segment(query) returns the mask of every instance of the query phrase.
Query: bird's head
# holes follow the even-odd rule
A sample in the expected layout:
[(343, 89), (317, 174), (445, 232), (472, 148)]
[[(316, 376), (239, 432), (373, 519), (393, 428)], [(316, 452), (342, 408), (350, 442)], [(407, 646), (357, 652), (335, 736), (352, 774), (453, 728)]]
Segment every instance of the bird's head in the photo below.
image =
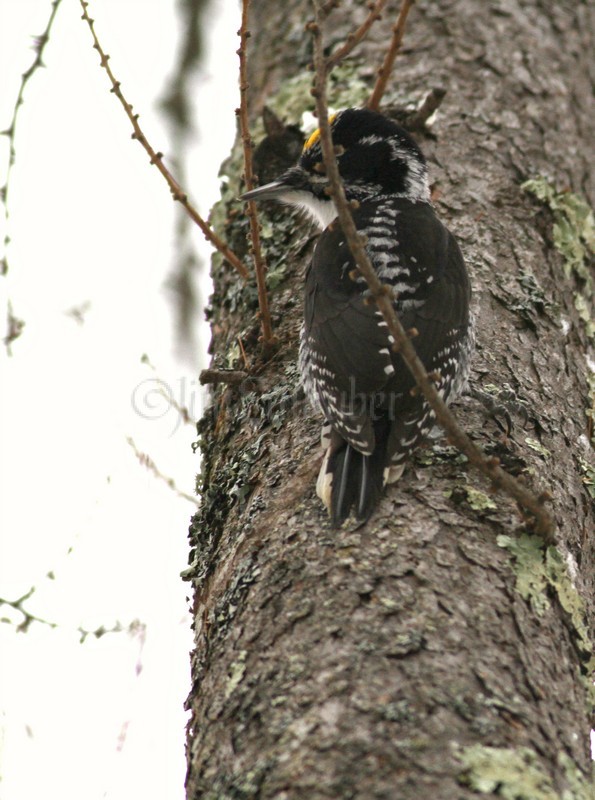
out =
[[(364, 109), (346, 109), (330, 117), (329, 121), (339, 169), (347, 199), (361, 201), (388, 195), (405, 197), (413, 201), (429, 201), (426, 161), (418, 145), (404, 129), (380, 113)], [(266, 200), (273, 199), (303, 208), (324, 228), (336, 217), (336, 208), (328, 192), (329, 184), (323, 160), (319, 128), (306, 141), (297, 165), (289, 169), (276, 180), (242, 195), (242, 200)]]

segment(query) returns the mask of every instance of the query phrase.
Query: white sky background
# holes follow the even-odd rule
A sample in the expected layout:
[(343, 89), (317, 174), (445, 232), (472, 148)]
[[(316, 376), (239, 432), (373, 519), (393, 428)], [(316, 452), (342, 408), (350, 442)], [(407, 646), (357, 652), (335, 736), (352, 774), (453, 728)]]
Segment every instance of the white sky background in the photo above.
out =
[[(15, 632), (21, 616), (2, 605), (0, 615), (15, 622), (0, 625), (0, 800), (30, 800), (35, 797), (181, 800), (184, 795), (184, 701), (189, 689), (190, 620), (180, 571), (187, 566), (187, 525), (194, 508), (140, 465), (125, 439), (130, 436), (183, 491), (192, 495), (199, 462), (190, 449), (196, 435), (158, 395), (153, 371), (140, 361), (145, 352), (175, 397), (199, 417), (201, 395), (195, 380), (205, 356), (197, 352), (194, 366), (176, 360), (170, 297), (164, 284), (172, 264), (174, 206), (166, 184), (130, 134), (130, 126), (101, 69), (77, 0), (63, 0), (44, 58), (46, 66), (28, 84), (18, 123), (15, 165), (10, 183), (10, 273), (0, 280), (0, 330), (3, 338), (7, 297), (26, 325), (10, 356), (0, 346), (0, 596), (13, 600), (36, 587), (26, 609), (59, 625), (56, 630), (34, 623), (26, 633)], [(175, 59), (179, 23), (174, 0), (91, 0), (90, 12), (111, 64), (152, 145), (168, 155), (169, 142), (165, 121), (154, 109)], [(205, 215), (217, 195), (217, 167), (229, 151), (235, 128), (238, 11), (235, 3), (217, 3), (209, 15), (207, 43), (216, 42), (196, 91), (197, 143), (191, 155), (188, 192)], [(32, 62), (31, 37), (43, 32), (50, 10), (50, 0), (0, 0), (0, 130), (9, 124), (22, 73)], [(146, 636), (114, 633), (80, 644), (76, 627), (127, 626), (135, 619), (146, 625)], [(4, 180), (8, 140), (0, 136), (0, 185)], [(64, 312), (88, 302), (83, 326)], [(202, 346), (206, 348), (206, 330), (200, 319)]]

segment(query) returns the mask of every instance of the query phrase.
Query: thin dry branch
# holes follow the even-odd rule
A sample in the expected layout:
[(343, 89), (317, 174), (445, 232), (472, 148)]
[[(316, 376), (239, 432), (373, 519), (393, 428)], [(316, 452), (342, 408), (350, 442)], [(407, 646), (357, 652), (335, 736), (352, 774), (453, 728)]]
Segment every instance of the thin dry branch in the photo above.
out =
[(190, 217), (201, 230), (205, 237), (239, 273), (244, 279), (248, 279), (248, 271), (242, 262), (214, 232), (190, 202), (186, 193), (175, 179), (163, 162), (163, 153), (154, 150), (148, 141), (138, 122), (139, 115), (133, 112), (133, 107), (125, 98), (122, 92), (120, 83), (115, 77), (109, 64), (109, 56), (104, 51), (98, 39), (94, 26), (94, 20), (88, 16), (88, 1), (79, 0), (83, 10), (82, 19), (87, 22), (94, 42), (93, 46), (99, 53), (101, 66), (105, 69), (112, 86), (111, 90), (116, 96), (120, 102), (133, 127), (132, 138), (138, 140), (150, 157), (150, 163), (156, 166), (168, 184), (174, 200), (180, 203)]
[(403, 0), (398, 18), (392, 30), (393, 30), (391, 42), (382, 64), (378, 71), (378, 77), (372, 93), (367, 103), (367, 107), (373, 110), (378, 110), (381, 99), (384, 93), (397, 55), (403, 38), (408, 13), (415, 1), (416, 0)]
[[(375, 21), (379, 19), (386, 4), (386, 0), (378, 0), (369, 4), (370, 11), (363, 23), (354, 31), (348, 34), (347, 38), (344, 44), (335, 51), (326, 61), (326, 70), (330, 71), (342, 61), (365, 37)], [(327, 16), (327, 12), (321, 9), (320, 16)]]
[(126, 441), (133, 451), (140, 464), (150, 471), (156, 478), (162, 481), (178, 496), (190, 502), (196, 506), (200, 505), (198, 498), (181, 491), (176, 485), (174, 479), (163, 474), (149, 455), (140, 451), (132, 437), (127, 437)]
[(339, 7), (342, 1), (343, 0), (327, 0), (327, 2), (324, 2), (321, 7), (320, 12), (323, 18), (329, 15), (334, 9)]
[(314, 0), (317, 20), (310, 27), (313, 36), (315, 73), (312, 93), (315, 98), (320, 130), (322, 151), (332, 196), (337, 208), (339, 221), (358, 268), (367, 283), (372, 300), (377, 304), (395, 341), (394, 347), (400, 354), (432, 409), (439, 424), (443, 427), (452, 443), (467, 456), (470, 463), (486, 476), (494, 487), (507, 493), (523, 508), (533, 516), (536, 531), (551, 542), (555, 530), (553, 521), (544, 506), (546, 495), (538, 497), (500, 467), (498, 459), (487, 457), (460, 427), (441, 397), (417, 354), (409, 336), (402, 326), (394, 309), (392, 289), (380, 281), (368, 257), (363, 240), (357, 232), (344, 191), (335, 155), (329, 122), (326, 89), (327, 67), (323, 52), (322, 23), (318, 1)]
[[(146, 352), (141, 358), (141, 362), (149, 367), (155, 376), (155, 389), (163, 399), (167, 402), (168, 406), (172, 408), (178, 413), (179, 419), (185, 424), (195, 426), (195, 417), (188, 408), (187, 406), (182, 404), (177, 401), (171, 388), (164, 379), (160, 377), (156, 368), (152, 363)], [(175, 429), (177, 431), (177, 424)]]
[[(22, 618), (15, 630), (20, 633), (26, 633), (33, 622), (55, 629), (61, 627), (60, 623), (55, 622), (36, 615), (26, 609), (24, 603), (31, 598), (36, 591), (36, 587), (32, 586), (25, 594), (15, 600), (9, 600), (0, 596), (0, 606), (4, 605), (11, 608), (21, 614)], [(119, 621), (110, 627), (101, 625), (95, 629), (87, 629), (81, 626), (74, 629), (79, 635), (82, 644), (90, 635), (99, 638), (109, 633), (117, 633), (126, 631), (133, 635), (140, 633), (143, 640), (146, 625), (138, 620), (134, 620), (125, 627)], [(10, 620), (3, 617), (0, 621), (9, 624)], [(48, 577), (54, 575), (49, 572)]]
[[(19, 112), (22, 105), (26, 86), (29, 81), (37, 70), (44, 66), (43, 59), (44, 50), (50, 38), (51, 31), (57, 12), (62, 0), (54, 0), (51, 4), (52, 8), (45, 29), (41, 35), (35, 38), (34, 50), (35, 56), (30, 66), (22, 73), (20, 86), (15, 103), (11, 120), (7, 129), (3, 130), (0, 134), (8, 136), (8, 160), (4, 184), (0, 190), (0, 196), (5, 208), (5, 218), (8, 219), (9, 215), (8, 199), (10, 178), (16, 155), (15, 146), (16, 131)], [(0, 264), (0, 274), (5, 274), (8, 270), (8, 265), (6, 253), (4, 253)], [(4, 240), (4, 247), (7, 247), (9, 240), (7, 233)]]
[(21, 336), (23, 329), (25, 325), (25, 321), (19, 318), (14, 313), (12, 303), (9, 299), (7, 307), (7, 332), (3, 340), (6, 349), (9, 356), (12, 356), (12, 350), (11, 346), (13, 342)]
[[(247, 27), (250, 0), (242, 0), (242, 9), (241, 26), (238, 33), (240, 37), (240, 46), (237, 52), (239, 60), (240, 108), (235, 110), (239, 118), (244, 160), (244, 178), (247, 191), (254, 189), (254, 177), (252, 163), (252, 145), (249, 128), (247, 101), (247, 91), (249, 87), (247, 73), (246, 45), (250, 34)], [(266, 273), (267, 269), (260, 241), (260, 232), (256, 204), (253, 200), (248, 200), (247, 205), (247, 213), (249, 218), (252, 247), (252, 252), (254, 260), (262, 334), (262, 341), (265, 357), (270, 353), (274, 340), (271, 321), (266, 283)]]
[[(5, 605), (17, 611), (22, 615), (22, 620), (16, 627), (17, 632), (26, 632), (32, 623), (36, 622), (54, 629), (58, 627), (57, 623), (49, 621), (30, 612), (24, 607), (24, 603), (32, 597), (36, 590), (36, 586), (32, 586), (25, 594), (15, 600), (9, 600), (0, 596), (0, 606)], [(9, 622), (10, 620), (3, 618), (1, 622)]]

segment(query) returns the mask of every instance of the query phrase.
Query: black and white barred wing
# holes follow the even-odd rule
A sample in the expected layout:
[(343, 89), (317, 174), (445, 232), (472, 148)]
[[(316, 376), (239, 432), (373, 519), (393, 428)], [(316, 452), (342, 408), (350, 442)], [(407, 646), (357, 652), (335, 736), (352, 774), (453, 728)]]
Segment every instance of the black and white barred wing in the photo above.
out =
[(308, 397), (320, 408), (326, 419), (342, 437), (360, 452), (368, 455), (374, 450), (375, 441), (371, 410), (372, 398), (380, 392), (394, 373), (387, 327), (380, 325), (373, 306), (366, 305), (362, 294), (354, 292), (347, 296), (337, 294), (331, 289), (313, 280), (308, 280), (305, 303), (305, 319), (300, 350), (300, 361), (305, 391)]
[[(453, 236), (447, 231), (443, 270), (439, 278), (431, 284), (423, 302), (411, 308), (397, 302), (396, 309), (404, 328), (417, 330), (413, 344), (427, 371), (435, 374), (436, 388), (446, 402), (455, 399), (464, 390), (469, 374), (469, 366), (473, 345), (473, 333), (469, 316), (470, 286), (461, 253)], [(409, 389), (405, 400), (391, 411), (391, 425), (387, 448), (387, 464), (400, 465), (409, 455), (427, 436), (435, 425), (435, 416), (424, 396), (419, 393), (412, 398)], [(395, 374), (400, 376), (407, 369), (400, 356), (395, 355), (393, 359)], [(398, 390), (403, 391), (402, 381), (397, 381)]]

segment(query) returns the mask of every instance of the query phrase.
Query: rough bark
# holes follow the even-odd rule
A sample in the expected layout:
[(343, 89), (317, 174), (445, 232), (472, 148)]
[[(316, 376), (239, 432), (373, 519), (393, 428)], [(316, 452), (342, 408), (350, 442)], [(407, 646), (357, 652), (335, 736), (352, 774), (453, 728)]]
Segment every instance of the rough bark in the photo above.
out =
[[(271, 362), (258, 368), (258, 384), (215, 389), (213, 406), (199, 425), (203, 454), (202, 507), (191, 524), (191, 578), (194, 586), (196, 647), (192, 657), (187, 798), (471, 798), (480, 790), (495, 796), (588, 798), (591, 794), (587, 687), (589, 622), (593, 620), (594, 559), (593, 508), (578, 458), (588, 459), (586, 356), (588, 341), (574, 303), (577, 279), (565, 275), (561, 256), (553, 247), (551, 214), (519, 187), (524, 180), (542, 174), (558, 187), (594, 197), (590, 168), (588, 3), (545, 0), (422, 0), (414, 7), (387, 103), (418, 101), (431, 86), (448, 89), (431, 138), (421, 138), (437, 191), (437, 212), (458, 237), (472, 275), (478, 342), (472, 384), (512, 388), (529, 413), (513, 414), (514, 430), (507, 437), (470, 397), (457, 406), (458, 417), (475, 440), (538, 490), (549, 489), (558, 529), (556, 547), (547, 551), (530, 537), (516, 507), (502, 495), (495, 496), (444, 441), (420, 453), (365, 528), (331, 531), (313, 488), (319, 463), (318, 422), (299, 395), (296, 361), (303, 278), (312, 243), (312, 230), (282, 209), (268, 211), (270, 269), (279, 284), (270, 292), (279, 348)], [(251, 57), (253, 117), (299, 73), (306, 73), (311, 46), (303, 26), (311, 14), (307, 1), (258, 0), (253, 9)], [(237, 338), (256, 365), (258, 328), (254, 286), (240, 286), (234, 272), (215, 262), (212, 309), (214, 365), (244, 369)], [(396, 12), (395, 3), (355, 55), (357, 79), (371, 83)], [(341, 41), (366, 12), (362, 4), (344, 2), (329, 26), (329, 43)], [(241, 207), (226, 220), (227, 234), (237, 248), (246, 248)]]

